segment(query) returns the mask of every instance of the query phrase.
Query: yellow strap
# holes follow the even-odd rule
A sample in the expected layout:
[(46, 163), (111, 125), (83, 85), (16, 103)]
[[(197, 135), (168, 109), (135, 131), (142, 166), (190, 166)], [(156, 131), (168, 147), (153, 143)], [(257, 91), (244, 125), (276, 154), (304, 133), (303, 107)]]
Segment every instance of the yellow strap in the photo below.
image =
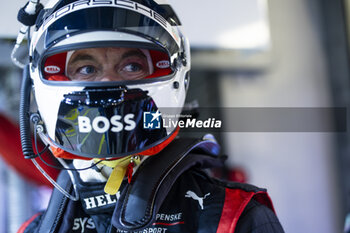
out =
[(119, 189), (126, 172), (127, 168), (127, 166), (123, 167), (122, 166), (118, 166), (116, 167), (115, 167), (110, 175), (104, 188), (104, 191), (109, 194), (111, 195), (115, 195), (118, 191)]
[(130, 159), (131, 160), (133, 156), (131, 154), (130, 156), (126, 156), (126, 157), (114, 160), (109, 160), (111, 161), (105, 160), (104, 160), (101, 162), (99, 162), (101, 160), (97, 159), (95, 159), (93, 160), (97, 163), (98, 162), (103, 165), (105, 165), (109, 167), (113, 168), (117, 166), (126, 166), (130, 163)]
[[(114, 168), (108, 179), (104, 188), (105, 192), (111, 195), (115, 195), (117, 193), (124, 178), (127, 170), (128, 165), (132, 162), (136, 164), (137, 166), (140, 162), (140, 157), (131, 155), (120, 159), (109, 161), (103, 161), (99, 163), (108, 166)], [(96, 162), (100, 161), (98, 159), (94, 159), (95, 163)]]

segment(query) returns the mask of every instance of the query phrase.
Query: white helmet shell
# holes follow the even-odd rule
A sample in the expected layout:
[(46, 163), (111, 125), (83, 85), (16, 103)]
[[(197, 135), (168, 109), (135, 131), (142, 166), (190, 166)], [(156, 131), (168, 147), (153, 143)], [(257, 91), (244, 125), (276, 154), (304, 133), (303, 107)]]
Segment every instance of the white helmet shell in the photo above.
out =
[[(163, 126), (162, 116), (171, 116), (171, 120), (176, 123), (184, 103), (187, 89), (188, 75), (190, 68), (190, 54), (188, 41), (182, 34), (175, 14), (169, 14), (169, 6), (165, 7), (152, 1), (109, 1), (59, 1), (55, 4), (49, 3), (50, 8), (46, 7), (42, 20), (38, 22), (37, 29), (33, 34), (30, 47), (30, 75), (33, 81), (34, 91), (39, 112), (45, 125), (47, 140), (55, 147), (79, 157), (88, 158), (116, 158), (139, 153), (158, 145), (171, 136), (176, 130), (176, 124)], [(149, 58), (148, 63), (151, 71), (149, 76), (136, 80), (86, 81), (76, 81), (67, 75), (67, 64), (72, 53), (83, 50), (109, 47), (118, 48), (130, 48), (141, 51)], [(54, 63), (48, 63), (53, 56), (62, 56), (66, 59), (58, 65)], [(155, 127), (152, 123), (155, 119), (159, 121)], [(162, 58), (158, 60), (157, 54), (162, 54)], [(60, 71), (60, 79), (55, 78)]]

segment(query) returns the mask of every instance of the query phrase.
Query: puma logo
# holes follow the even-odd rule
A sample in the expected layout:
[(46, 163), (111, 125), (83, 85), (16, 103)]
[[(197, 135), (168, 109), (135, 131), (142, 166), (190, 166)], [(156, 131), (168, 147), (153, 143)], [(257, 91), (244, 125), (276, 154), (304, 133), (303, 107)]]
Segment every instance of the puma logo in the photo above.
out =
[(187, 190), (185, 197), (191, 198), (198, 201), (199, 204), (202, 210), (204, 209), (203, 202), (206, 197), (210, 195), (210, 193), (205, 194), (204, 197), (200, 197), (195, 193), (194, 192), (189, 190), (188, 192)]

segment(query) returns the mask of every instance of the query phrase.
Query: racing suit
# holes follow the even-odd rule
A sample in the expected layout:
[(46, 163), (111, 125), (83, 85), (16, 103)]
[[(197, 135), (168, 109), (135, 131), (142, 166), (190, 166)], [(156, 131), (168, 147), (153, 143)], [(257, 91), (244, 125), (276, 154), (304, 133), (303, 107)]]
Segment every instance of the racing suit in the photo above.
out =
[[(273, 233), (284, 232), (273, 210), (265, 190), (247, 184), (227, 183), (208, 177), (203, 171), (192, 169), (180, 176), (166, 198), (156, 216), (156, 220), (151, 227), (135, 232), (150, 233), (173, 233), (178, 232), (187, 233), (202, 232), (200, 233), (231, 232)], [(53, 194), (47, 211), (37, 216), (32, 222), (18, 232), (73, 232), (99, 233), (126, 232), (114, 228), (111, 224), (111, 218), (119, 192), (115, 197), (104, 193), (102, 184), (96, 183), (80, 183), (79, 190), (82, 200), (74, 202), (68, 199), (55, 190)], [(68, 177), (60, 175), (60, 179), (68, 179)], [(52, 221), (42, 221), (48, 218)]]
[[(186, 233), (228, 233), (232, 232), (241, 233), (275, 233), (284, 232), (274, 212), (271, 200), (265, 190), (247, 184), (227, 182), (210, 177), (205, 170), (198, 166), (193, 166), (193, 159), (199, 158), (198, 161), (208, 161), (194, 154), (187, 156), (188, 160), (178, 165), (182, 170), (176, 178), (167, 167), (160, 171), (165, 166), (162, 162), (174, 164), (176, 154), (183, 149), (178, 146), (184, 144), (181, 140), (176, 143), (172, 143), (159, 158), (153, 156), (142, 163), (143, 168), (138, 168), (137, 175), (142, 174), (142, 178), (135, 178), (136, 182), (128, 184), (127, 180), (124, 180), (117, 194), (113, 195), (106, 194), (103, 189), (105, 182), (84, 182), (76, 172), (75, 177), (78, 192), (80, 197), (80, 201), (72, 201), (54, 188), (47, 210), (39, 214), (28, 221), (22, 226), (18, 233), (38, 232), (43, 233), (56, 232), (63, 233), (67, 232), (104, 233), (127, 232), (150, 233), (173, 233), (177, 232)], [(156, 200), (163, 199), (158, 209), (155, 209), (150, 222), (140, 229), (127, 231), (117, 228), (119, 222), (115, 219), (125, 218), (134, 219), (137, 224), (145, 219), (147, 214), (143, 217), (143, 211), (142, 207), (145, 201), (150, 203), (144, 211), (152, 213), (149, 209), (157, 205)], [(173, 184), (166, 183), (165, 187), (170, 188), (166, 192), (159, 186), (152, 186), (150, 181), (156, 174), (164, 174), (165, 170), (168, 174), (166, 178), (173, 176)], [(67, 172), (63, 170), (57, 180), (60, 185), (67, 190), (72, 190), (72, 184)], [(130, 204), (132, 208), (130, 212), (123, 212), (125, 203)], [(153, 196), (156, 198), (152, 200), (147, 194), (156, 190), (162, 190)], [(134, 184), (138, 192), (125, 195)], [(207, 143), (196, 143), (205, 148), (211, 148)], [(142, 202), (132, 203), (135, 197)], [(141, 215), (140, 221), (132, 215)], [(188, 145), (193, 145), (187, 139)], [(164, 176), (159, 179), (165, 180)], [(136, 183), (143, 179), (140, 184)], [(189, 164), (188, 169), (184, 167)]]

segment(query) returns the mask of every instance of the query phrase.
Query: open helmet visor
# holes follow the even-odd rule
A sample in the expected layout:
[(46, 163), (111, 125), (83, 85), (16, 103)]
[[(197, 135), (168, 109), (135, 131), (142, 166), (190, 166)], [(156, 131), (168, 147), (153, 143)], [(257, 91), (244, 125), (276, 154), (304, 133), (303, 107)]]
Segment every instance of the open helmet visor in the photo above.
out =
[(158, 50), (118, 47), (98, 47), (96, 48), (88, 48), (76, 50), (71, 50), (48, 56), (43, 61), (41, 71), (41, 75), (45, 80), (50, 81), (96, 82), (97, 81), (130, 81), (162, 77), (172, 74), (173, 72), (170, 66), (170, 59), (167, 53)]

